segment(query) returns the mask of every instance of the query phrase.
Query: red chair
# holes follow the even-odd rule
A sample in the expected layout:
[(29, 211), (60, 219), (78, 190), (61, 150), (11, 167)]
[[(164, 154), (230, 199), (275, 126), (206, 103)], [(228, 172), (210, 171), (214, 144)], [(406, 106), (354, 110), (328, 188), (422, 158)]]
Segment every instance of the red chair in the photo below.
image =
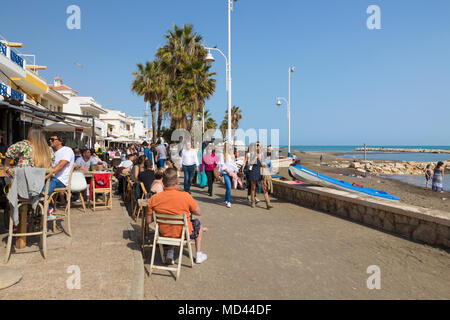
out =
[[(108, 208), (112, 210), (112, 173), (95, 173), (91, 181), (91, 188), (90, 186), (91, 191), (90, 193), (92, 197), (93, 210), (96, 211), (97, 204), (101, 205), (100, 208)], [(100, 194), (99, 193), (104, 195), (104, 201), (100, 201), (100, 202), (96, 200), (96, 194)], [(109, 193), (109, 198), (108, 196)]]

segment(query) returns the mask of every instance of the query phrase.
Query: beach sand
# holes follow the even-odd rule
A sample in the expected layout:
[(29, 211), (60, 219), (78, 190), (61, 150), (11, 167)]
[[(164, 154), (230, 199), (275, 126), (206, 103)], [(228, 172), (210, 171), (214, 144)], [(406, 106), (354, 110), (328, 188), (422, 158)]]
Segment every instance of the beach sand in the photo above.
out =
[[(323, 162), (328, 163), (332, 161), (349, 161), (349, 159), (339, 157), (339, 153), (309, 152), (304, 152), (292, 151), (301, 161), (303, 166), (311, 170), (328, 176), (332, 178), (342, 180), (351, 183), (356, 183), (371, 188), (387, 192), (400, 198), (401, 202), (417, 206), (450, 212), (450, 191), (444, 191), (444, 193), (433, 192), (431, 189), (426, 190), (422, 187), (417, 186), (391, 179), (367, 174), (367, 178), (343, 176), (346, 174), (361, 176), (361, 173), (352, 168), (335, 168), (324, 165), (320, 166), (320, 156), (323, 155)], [(279, 176), (280, 175), (292, 180), (288, 173), (288, 168), (280, 168)], [(286, 152), (281, 152), (281, 156), (286, 156)], [(376, 162), (384, 162), (377, 160), (370, 160)], [(442, 199), (447, 197), (447, 201)]]

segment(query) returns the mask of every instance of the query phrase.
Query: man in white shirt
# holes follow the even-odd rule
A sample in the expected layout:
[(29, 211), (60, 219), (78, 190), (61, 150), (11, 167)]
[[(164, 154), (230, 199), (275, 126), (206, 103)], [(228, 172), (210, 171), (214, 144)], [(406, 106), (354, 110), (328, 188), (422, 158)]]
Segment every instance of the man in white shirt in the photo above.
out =
[(83, 151), (83, 156), (77, 159), (75, 163), (79, 169), (83, 170), (85, 171), (90, 169), (92, 163), (92, 167), (95, 168), (99, 164), (98, 160), (94, 157), (92, 156), (90, 148)]
[[(64, 146), (64, 141), (62, 135), (52, 135), (50, 139), (50, 145), (53, 149), (55, 153), (54, 172), (54, 177), (51, 179), (49, 187), (49, 195), (52, 194), (55, 188), (64, 188), (68, 186), (69, 182), (71, 169), (74, 164), (75, 155), (72, 149), (68, 147)], [(60, 194), (60, 199), (64, 199), (64, 194)], [(61, 206), (66, 207), (65, 199)], [(52, 220), (52, 214), (50, 214), (48, 219)]]
[(184, 174), (184, 191), (190, 193), (190, 188), (192, 183), (193, 175), (197, 172), (199, 164), (197, 154), (193, 148), (192, 150), (190, 141), (188, 141), (185, 148), (182, 152), (181, 159), (181, 163)]

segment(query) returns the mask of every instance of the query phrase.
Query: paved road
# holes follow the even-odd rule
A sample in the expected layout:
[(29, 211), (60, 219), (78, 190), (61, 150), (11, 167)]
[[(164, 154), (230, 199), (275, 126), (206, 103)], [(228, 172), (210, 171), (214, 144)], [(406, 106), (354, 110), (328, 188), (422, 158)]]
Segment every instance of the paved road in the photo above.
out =
[[(232, 191), (232, 208), (228, 209), (222, 204), (224, 188), (216, 185), (214, 198), (207, 197), (206, 190), (192, 188), (193, 195), (203, 210), (202, 222), (210, 228), (205, 237), (203, 251), (208, 254), (208, 259), (203, 265), (194, 265), (194, 269), (188, 268), (187, 257), (178, 282), (166, 271), (158, 271), (145, 279), (145, 299), (450, 299), (450, 254), (445, 251), (409, 241), (353, 222), (285, 202), (273, 201), (275, 208), (269, 212), (261, 202), (258, 208), (252, 209), (247, 203), (244, 191)], [(372, 265), (379, 266), (381, 273), (381, 290), (368, 290), (367, 285), (367, 268)], [(145, 252), (145, 267), (148, 272), (151, 251), (149, 247)]]

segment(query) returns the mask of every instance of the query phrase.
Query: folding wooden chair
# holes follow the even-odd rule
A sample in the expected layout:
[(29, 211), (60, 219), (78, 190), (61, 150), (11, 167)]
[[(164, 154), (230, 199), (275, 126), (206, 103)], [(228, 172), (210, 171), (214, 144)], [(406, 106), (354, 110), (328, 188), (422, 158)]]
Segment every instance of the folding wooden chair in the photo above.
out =
[[(189, 252), (189, 256), (191, 264), (191, 269), (193, 266), (193, 258), (191, 242), (190, 238), (188, 225), (187, 214), (181, 215), (163, 214), (159, 214), (155, 212), (153, 213), (155, 224), (155, 235), (153, 244), (151, 261), (150, 270), (150, 276), (151, 276), (153, 269), (158, 269), (172, 271), (176, 272), (176, 280), (178, 280), (180, 274), (182, 257), (183, 255), (183, 247), (187, 245)], [(158, 244), (161, 257), (163, 263), (165, 263), (164, 253), (163, 249), (163, 245), (167, 245), (172, 246), (179, 247), (179, 254), (178, 265), (176, 268), (172, 267), (155, 266), (154, 262), (156, 247)], [(159, 233), (159, 224), (179, 225), (183, 227), (180, 238), (174, 238), (162, 237)]]
[[(96, 211), (97, 205), (97, 204), (101, 204), (100, 208), (106, 208), (112, 210), (112, 173), (96, 173), (93, 175), (92, 182), (92, 200), (93, 210)], [(101, 175), (109, 177), (107, 179), (108, 183), (103, 186), (99, 185), (97, 178), (101, 176)], [(96, 195), (100, 193), (104, 195), (104, 201), (98, 202), (96, 199)], [(108, 196), (109, 193), (109, 198)]]
[[(72, 237), (70, 216), (71, 210), (71, 200), (72, 194), (71, 187), (73, 172), (77, 166), (74, 164), (71, 169), (70, 174), (69, 181), (67, 186), (63, 188), (55, 188), (53, 193), (51, 194), (49, 199), (50, 203), (53, 203), (55, 209), (54, 214), (56, 218), (53, 222), (53, 232), (55, 232), (56, 225), (56, 221), (61, 220), (65, 220), (67, 217), (67, 234)], [(59, 210), (57, 212), (54, 197), (56, 195), (60, 193), (64, 193), (66, 197), (66, 206), (62, 214)]]
[[(9, 228), (7, 244), (6, 249), (6, 254), (4, 262), (5, 264), (8, 263), (11, 251), (12, 245), (12, 241), (13, 237), (25, 237), (39, 235), (41, 236), (41, 245), (42, 253), (45, 260), (47, 256), (47, 215), (49, 206), (50, 198), (48, 194), (50, 181), (53, 176), (53, 170), (49, 168), (46, 172), (45, 181), (45, 186), (44, 197), (40, 200), (37, 208), (35, 209), (41, 211), (41, 230), (37, 232), (17, 233), (14, 234), (14, 226), (13, 215), (10, 211), (9, 220)], [(29, 200), (18, 198), (18, 205), (20, 211), (23, 206), (31, 206), (31, 201)], [(20, 223), (26, 223), (26, 219), (25, 219)], [(27, 207), (23, 209), (28, 210)], [(12, 173), (13, 171), (9, 171)]]
[[(134, 207), (132, 216), (135, 221), (139, 218), (142, 213), (143, 215), (143, 210), (138, 201), (139, 200), (147, 199), (148, 195), (148, 194), (144, 185), (142, 182), (135, 184), (135, 188), (140, 188), (142, 193), (140, 199), (136, 199), (135, 204), (134, 202)], [(137, 210), (137, 214), (136, 216), (136, 212)]]

